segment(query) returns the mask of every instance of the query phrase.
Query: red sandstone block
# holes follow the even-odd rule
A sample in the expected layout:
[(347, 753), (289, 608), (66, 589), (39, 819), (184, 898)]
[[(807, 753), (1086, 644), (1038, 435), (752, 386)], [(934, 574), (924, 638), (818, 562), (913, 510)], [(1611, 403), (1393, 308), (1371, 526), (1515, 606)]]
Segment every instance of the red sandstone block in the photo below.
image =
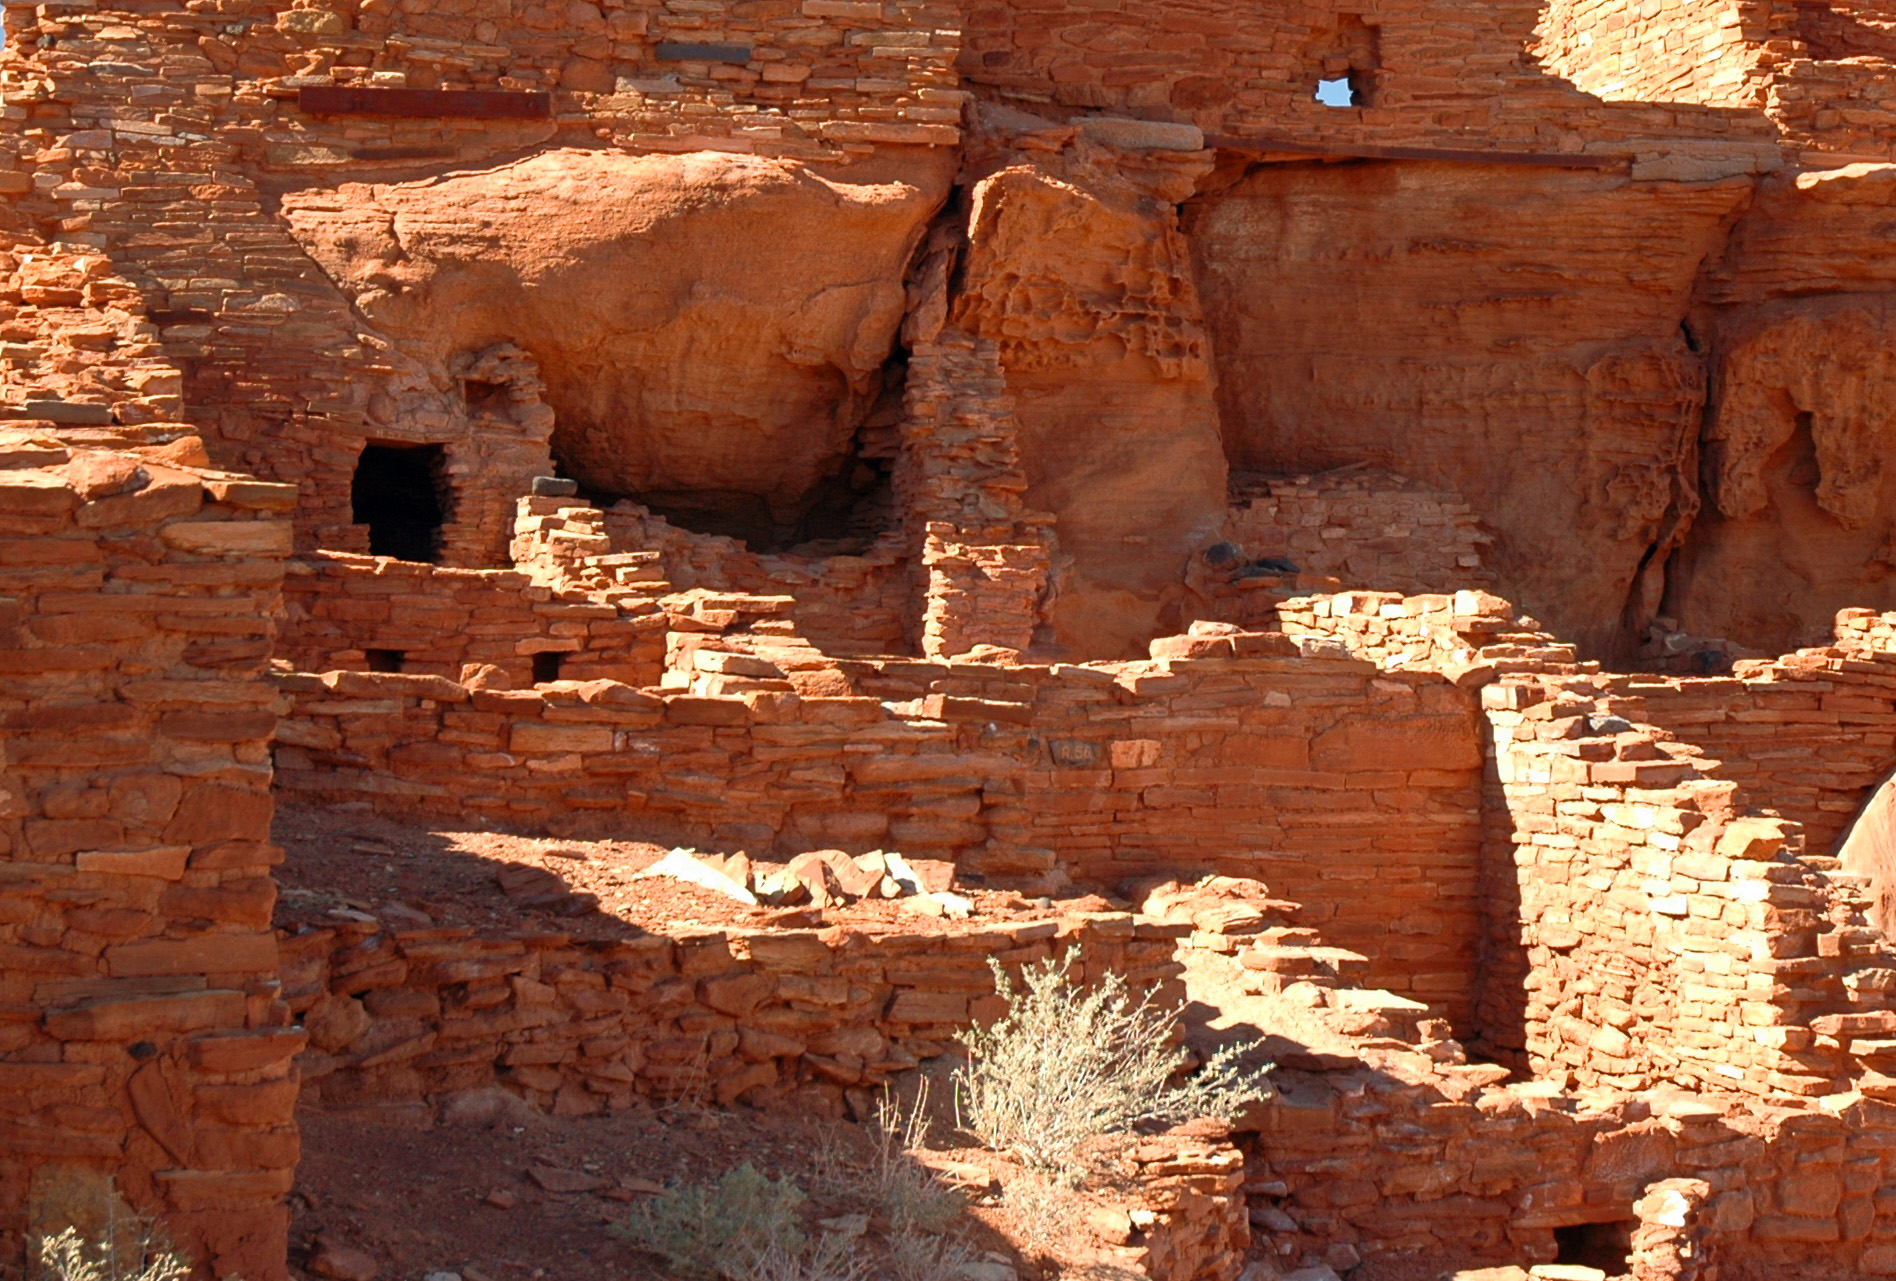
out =
[(27, 843), (35, 859), (47, 862), (58, 861), (83, 849), (116, 847), (125, 843), (124, 825), (115, 819), (94, 818), (90, 819), (29, 819), (24, 825)]
[(884, 1017), (888, 1022), (915, 1024), (948, 1023), (962, 1023), (968, 1019), (969, 997), (947, 992), (935, 992), (916, 989), (903, 989), (896, 992)]
[(0, 1062), (0, 1097), (13, 1097), (34, 1091), (53, 1090), (69, 1097), (82, 1089), (103, 1083), (105, 1070), (101, 1066), (81, 1063), (26, 1063)]
[(277, 1170), (202, 1171), (198, 1170), (164, 1170), (154, 1175), (172, 1205), (181, 1210), (238, 1209), (272, 1204), (288, 1193), (293, 1183), (294, 1169), (286, 1168)]
[(159, 732), (174, 739), (230, 743), (267, 740), (275, 733), (277, 718), (272, 712), (199, 712), (175, 711), (162, 714), (159, 720)]
[(192, 850), (189, 862), (190, 869), (201, 871), (212, 870), (261, 869), (281, 864), (284, 859), (283, 847), (257, 841), (233, 840), (199, 846)]
[(277, 946), (273, 933), (209, 933), (182, 940), (158, 939), (120, 945), (106, 950), (104, 957), (109, 973), (115, 977), (206, 974), (211, 973), (274, 973), (277, 965)]
[(214, 1033), (192, 1038), (189, 1051), (193, 1066), (207, 1073), (234, 1074), (262, 1070), (300, 1053), (307, 1045), (307, 1036), (301, 1028), (271, 1028), (265, 1029)]
[(176, 881), (184, 875), (190, 850), (188, 846), (155, 846), (144, 849), (81, 851), (75, 855), (74, 864), (78, 871), (118, 875), (133, 875)]
[(666, 699), (665, 718), (667, 724), (681, 726), (743, 726), (750, 722), (750, 710), (742, 698), (736, 697), (679, 695)]
[(200, 1085), (194, 1092), (197, 1103), (203, 1114), (211, 1119), (239, 1126), (261, 1126), (278, 1124), (289, 1120), (294, 1110), (300, 1082), (293, 1076), (280, 1080), (249, 1085)]
[(0, 1121), (0, 1149), (19, 1156), (104, 1159), (118, 1159), (123, 1157), (123, 1136), (118, 1133), (81, 1133), (66, 1127), (44, 1126), (22, 1122)]
[(88, 1041), (129, 1041), (158, 1031), (189, 1032), (210, 1028), (241, 1026), (246, 1011), (243, 992), (216, 989), (164, 995), (145, 995), (97, 999), (77, 1006), (49, 1009), (44, 1017), (48, 1033), (61, 1040)]
[[(115, 650), (101, 646), (70, 646), (58, 648), (0, 650), (0, 676), (15, 675), (40, 675), (53, 672), (99, 671), (116, 666), (119, 656)], [(5, 579), (0, 577), (0, 586), (5, 586)]]
[(243, 788), (220, 783), (204, 783), (187, 791), (176, 813), (164, 831), (165, 842), (193, 845), (226, 840), (266, 840), (274, 810), (270, 793), (259, 789)]

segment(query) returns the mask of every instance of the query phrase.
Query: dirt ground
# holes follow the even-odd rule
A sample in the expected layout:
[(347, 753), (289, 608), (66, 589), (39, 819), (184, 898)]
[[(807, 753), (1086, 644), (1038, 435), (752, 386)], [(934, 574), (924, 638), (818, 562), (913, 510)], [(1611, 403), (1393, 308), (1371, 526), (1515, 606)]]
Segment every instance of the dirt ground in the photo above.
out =
[[(659, 1257), (642, 1252), (608, 1231), (638, 1201), (666, 1186), (714, 1181), (747, 1162), (771, 1178), (791, 1177), (810, 1197), (803, 1210), (806, 1231), (815, 1238), (825, 1220), (869, 1208), (860, 1197), (838, 1188), (838, 1174), (869, 1160), (873, 1141), (863, 1127), (761, 1113), (749, 1109), (647, 1108), (596, 1118), (552, 1118), (520, 1109), (474, 1124), (443, 1123), (425, 1107), (416, 1106), (339, 1110), (304, 1109), (299, 1115), (304, 1147), (292, 1204), (291, 1260), (295, 1278), (336, 1275), (311, 1268), (325, 1245), (373, 1257), (376, 1281), (415, 1281), (448, 1272), (465, 1281), (596, 1281), (670, 1277)], [(1015, 1209), (979, 1175), (985, 1166), (1011, 1183), (1019, 1172), (991, 1154), (950, 1142), (926, 1155), (945, 1185), (959, 1189), (968, 1208), (948, 1232), (964, 1243), (969, 1259), (1008, 1266), (1021, 1281), (1061, 1275), (1061, 1265), (1036, 1250)], [(1069, 1211), (1068, 1231), (1083, 1234), (1089, 1200), (1082, 1196)], [(550, 1190), (582, 1183), (594, 1185), (579, 1191)]]
[[(591, 1281), (668, 1277), (659, 1261), (607, 1231), (634, 1203), (669, 1185), (712, 1182), (747, 1161), (769, 1177), (789, 1176), (811, 1196), (804, 1209), (813, 1236), (821, 1219), (861, 1208), (833, 1189), (836, 1168), (870, 1151), (869, 1134), (859, 1126), (753, 1111), (647, 1106), (596, 1118), (545, 1117), (510, 1096), (493, 1115), (456, 1122), (422, 1105), (300, 1111), (304, 1151), (292, 1203), (292, 1261), (294, 1276), (414, 1281), (449, 1273), (463, 1281)], [(277, 921), (284, 928), (370, 915), (398, 926), (461, 926), (512, 933), (544, 929), (592, 939), (698, 927), (846, 925), (867, 932), (958, 931), (1047, 916), (1053, 905), (1004, 891), (957, 887), (976, 906), (966, 922), (919, 916), (895, 900), (863, 900), (838, 908), (755, 909), (689, 883), (634, 877), (667, 851), (649, 843), (523, 837), (450, 825), (401, 823), (359, 811), (280, 805), (274, 835), (285, 848)], [(1050, 1256), (1039, 1265), (1011, 1243), (1029, 1237), (1002, 1196), (965, 1184), (969, 1210), (952, 1230), (977, 1262), (1005, 1263), (1021, 1281), (1059, 1273)], [(955, 1138), (930, 1156), (964, 1172), (948, 1180), (956, 1187), (982, 1161), (1005, 1173), (1006, 1163)], [(1091, 895), (1058, 903), (1056, 910), (1099, 910), (1126, 906)]]
[[(608, 938), (641, 931), (667, 932), (689, 927), (761, 926), (807, 927), (844, 923), (862, 931), (947, 933), (988, 928), (998, 922), (1046, 918), (1048, 905), (1010, 892), (957, 886), (956, 892), (974, 900), (974, 913), (965, 922), (919, 915), (901, 900), (864, 899), (838, 908), (752, 908), (708, 889), (666, 878), (638, 879), (635, 875), (666, 854), (666, 847), (636, 841), (536, 838), (442, 825), (404, 824), (368, 813), (286, 803), (278, 809), (273, 835), (287, 853), (278, 873), (280, 926), (366, 912), (397, 926), (466, 926), (521, 931), (542, 927), (584, 938)], [(1060, 901), (1060, 910), (1099, 910), (1126, 905), (1091, 896)], [(771, 871), (782, 865), (758, 861), (756, 868)]]
[[(659, 1261), (608, 1231), (639, 1201), (677, 1183), (710, 1183), (746, 1162), (772, 1178), (789, 1176), (811, 1196), (803, 1211), (812, 1236), (821, 1220), (857, 1211), (861, 1200), (836, 1192), (835, 1170), (870, 1152), (864, 1127), (751, 1110), (646, 1105), (596, 1118), (550, 1118), (507, 1095), (481, 1116), (448, 1119), (423, 1105), (301, 1111), (303, 1155), (292, 1203), (292, 1275), (346, 1281), (592, 1281), (670, 1277)], [(979, 929), (1004, 920), (1045, 919), (1050, 911), (1125, 909), (1129, 904), (1095, 895), (1052, 903), (1005, 891), (957, 887), (976, 904), (967, 922), (917, 916), (896, 900), (865, 900), (837, 908), (754, 909), (694, 884), (634, 877), (667, 851), (651, 843), (534, 838), (435, 824), (399, 823), (362, 812), (287, 805), (279, 809), (275, 837), (285, 848), (277, 923), (286, 927), (372, 915), (393, 926), (461, 926), (512, 933), (540, 929), (599, 939), (700, 927), (845, 925), (871, 933)], [(1280, 1068), (1279, 1078), (1414, 1056), (1413, 1046), (1339, 1035), (1319, 1010), (1298, 999), (1247, 992), (1232, 957), (1189, 951), (1185, 1035), (1202, 1057), (1233, 1041), (1255, 1042)], [(999, 1185), (1015, 1186), (1018, 1170), (952, 1131), (951, 1113), (939, 1108), (927, 1164), (950, 1172), (968, 1207), (951, 1232), (991, 1277), (1036, 1281), (1081, 1274), (1071, 1261), (1087, 1251), (1086, 1201), (1067, 1207), (1052, 1240)], [(1361, 1281), (1436, 1281), (1446, 1260), (1382, 1260), (1355, 1270)], [(937, 1105), (951, 1096), (945, 1059), (932, 1070)]]

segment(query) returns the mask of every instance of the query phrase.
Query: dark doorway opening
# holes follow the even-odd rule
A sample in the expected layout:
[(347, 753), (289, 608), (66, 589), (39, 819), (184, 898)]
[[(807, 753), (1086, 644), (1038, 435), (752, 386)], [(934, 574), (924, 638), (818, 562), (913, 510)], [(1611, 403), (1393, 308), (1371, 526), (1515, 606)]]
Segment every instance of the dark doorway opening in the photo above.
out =
[(368, 670), (377, 673), (400, 673), (403, 669), (405, 655), (404, 651), (389, 649), (366, 649), (365, 654)]
[(1632, 1249), (1632, 1233), (1636, 1223), (1632, 1220), (1614, 1221), (1573, 1225), (1553, 1228), (1557, 1250), (1556, 1263), (1580, 1265), (1599, 1269), (1611, 1276), (1622, 1275), (1627, 1269)]
[(560, 672), (564, 655), (556, 651), (543, 651), (532, 654), (532, 675), (534, 684), (552, 683), (560, 679)]
[(438, 554), (439, 533), (448, 510), (444, 446), (438, 445), (370, 444), (361, 451), (352, 483), (353, 521), (369, 527), (370, 554), (410, 561), (433, 562)]

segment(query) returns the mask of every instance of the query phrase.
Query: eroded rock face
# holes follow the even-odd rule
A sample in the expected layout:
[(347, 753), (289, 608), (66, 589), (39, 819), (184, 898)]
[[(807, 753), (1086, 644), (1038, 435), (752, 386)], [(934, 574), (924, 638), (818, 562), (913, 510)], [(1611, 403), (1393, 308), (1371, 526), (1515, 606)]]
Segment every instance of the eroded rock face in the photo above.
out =
[(1721, 357), (1706, 437), (1707, 510), (1691, 534), (1675, 571), (1668, 608), (1694, 634), (1729, 636), (1772, 652), (1824, 641), (1836, 610), (1849, 606), (1884, 608), (1895, 602), (1896, 481), (1883, 461), (1896, 429), (1896, 295), (1849, 295), (1771, 304), (1730, 317), (1720, 328)]
[(358, 184), (286, 196), (283, 210), (299, 241), (372, 323), (411, 356), (448, 368), (455, 355), (510, 341), (533, 354), (555, 413), (554, 456), (590, 490), (647, 497), (688, 512), (696, 505), (710, 524), (733, 518), (763, 530), (792, 525), (822, 481), (842, 467), (854, 431), (876, 397), (904, 308), (903, 274), (915, 244), (948, 189), (955, 159), (927, 149), (902, 149), (836, 179), (794, 162), (710, 152), (674, 156), (555, 150), (490, 170), (403, 184)]
[(1696, 446), (1707, 373), (1680, 331), (1697, 271), (1749, 191), (1749, 183), (1644, 184), (1605, 174), (1427, 163), (1263, 166), (1195, 203), (1188, 220), (1215, 360), (1226, 444), (1233, 466), (1269, 474), (1370, 462), (1463, 497), (1492, 533), (1496, 589), (1594, 654), (1623, 650), (1630, 628), (1659, 606), (1656, 568), (1696, 506)]
[(1065, 568), (1050, 607), (1050, 626), (1068, 652), (1096, 658), (1141, 653), (1149, 636), (1182, 626), (1180, 586), (1187, 558), (1219, 538), (1225, 503), (1225, 468), (1206, 341), (1185, 243), (1171, 205), (1124, 182), (1085, 172), (1083, 163), (1058, 174), (1035, 164), (1012, 164), (972, 188), (968, 255), (953, 313), (958, 325), (997, 342), (1020, 425), (1020, 453), (1030, 506), (1053, 513)]
[(1702, 286), (1703, 319), (1718, 361), (1705, 433), (1706, 505), (1670, 571), (1666, 610), (1691, 634), (1729, 637), (1755, 650), (1771, 653), (1827, 640), (1836, 610), (1854, 605), (1884, 610), (1896, 604), (1896, 483), (1884, 461), (1896, 428), (1896, 269), (1887, 249), (1889, 220), (1896, 205), (1896, 165), (1853, 165), (1766, 181)]

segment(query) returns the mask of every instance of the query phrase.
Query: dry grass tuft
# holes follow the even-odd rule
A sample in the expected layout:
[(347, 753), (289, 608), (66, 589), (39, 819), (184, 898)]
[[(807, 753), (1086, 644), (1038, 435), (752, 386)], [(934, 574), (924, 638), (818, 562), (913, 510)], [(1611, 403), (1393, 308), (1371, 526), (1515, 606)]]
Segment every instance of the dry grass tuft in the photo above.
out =
[(50, 1238), (41, 1238), (34, 1244), (40, 1281), (187, 1281), (193, 1271), (191, 1265), (152, 1236), (145, 1225), (137, 1225), (129, 1239), (120, 1240), (117, 1233), (109, 1228), (105, 1241), (86, 1241), (75, 1229), (69, 1228)]

